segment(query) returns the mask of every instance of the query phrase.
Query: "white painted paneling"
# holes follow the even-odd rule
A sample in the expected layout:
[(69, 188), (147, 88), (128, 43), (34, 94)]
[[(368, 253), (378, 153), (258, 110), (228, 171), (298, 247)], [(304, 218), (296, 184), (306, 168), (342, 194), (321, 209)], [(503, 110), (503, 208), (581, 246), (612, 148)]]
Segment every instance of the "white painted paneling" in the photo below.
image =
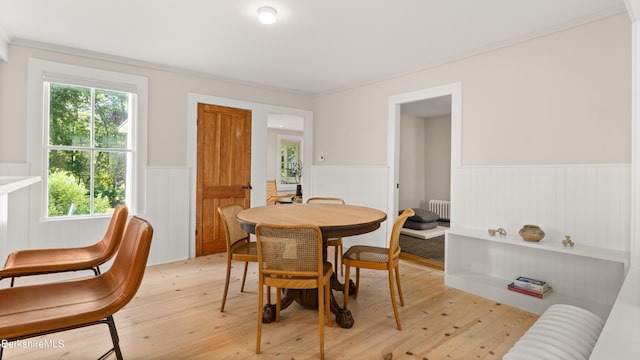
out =
[[(585, 245), (628, 251), (630, 231), (630, 165), (585, 165), (514, 167), (455, 167), (452, 188), (452, 226), (484, 230), (503, 226), (511, 234), (515, 235), (524, 223), (535, 223), (546, 231), (546, 240), (560, 241), (565, 234), (570, 234), (578, 246)], [(160, 263), (188, 258), (190, 249), (189, 210), (190, 167), (162, 167), (147, 169), (147, 208), (142, 215), (152, 222), (155, 232), (149, 263)], [(7, 251), (27, 248), (86, 245), (98, 240), (108, 223), (108, 219), (40, 223), (37, 206), (29, 210), (28, 204), (36, 204), (27, 190), (11, 194), (9, 207), (11, 211)], [(304, 189), (305, 198), (313, 196), (335, 196), (344, 198), (347, 203), (371, 207), (386, 211), (387, 207), (388, 171), (386, 167), (370, 166), (312, 166), (309, 173), (312, 177), (311, 186)], [(384, 246), (389, 242), (386, 235), (389, 221), (385, 221), (380, 229), (371, 233), (345, 239), (346, 247), (356, 243)], [(0, 175), (28, 175), (29, 166), (25, 164), (0, 164)], [(396, 217), (387, 214), (391, 221)], [(29, 220), (29, 212), (34, 218)]]
[(189, 199), (190, 169), (186, 167), (149, 167), (147, 171), (147, 208), (143, 217), (150, 221), (154, 229), (151, 251), (148, 262), (149, 265), (169, 262), (188, 258), (190, 246), (189, 225)]
[[(313, 166), (313, 182), (309, 193), (305, 193), (305, 198), (316, 196), (337, 197), (344, 199), (347, 204), (371, 207), (386, 212), (387, 206), (387, 179), (388, 175), (386, 167), (372, 166)], [(360, 244), (379, 246), (386, 246), (388, 243), (386, 226), (396, 218), (387, 213), (388, 220), (382, 223), (380, 228), (372, 233), (343, 238), (345, 242), (345, 249), (351, 245)]]
[(630, 240), (631, 169), (629, 164), (601, 165), (533, 166), (501, 167), (460, 167), (452, 170), (456, 172), (452, 203), (452, 226), (480, 229), (503, 227), (511, 234), (516, 234), (523, 224), (537, 224), (546, 232), (546, 240), (561, 241), (566, 233), (578, 244), (628, 251)]
[[(147, 200), (146, 209), (137, 215), (149, 220), (155, 229), (150, 256), (148, 261), (149, 265), (189, 258), (189, 189), (190, 169), (186, 167), (162, 167), (160, 168), (148, 168), (146, 176)], [(110, 217), (44, 221), (40, 221), (37, 199), (32, 199), (33, 193), (24, 189), (9, 194), (9, 204), (10, 214), (8, 226), (8, 241), (0, 252), (2, 263), (10, 251), (24, 249), (87, 246), (101, 240), (110, 220)], [(29, 166), (25, 164), (0, 164), (0, 175), (27, 175)], [(108, 263), (103, 270), (109, 267)]]
[[(25, 188), (8, 194), (5, 198), (7, 212), (6, 219), (7, 223), (4, 226), (6, 233), (6, 243), (0, 245), (0, 263), (3, 264), (9, 253), (20, 248), (21, 240), (26, 241), (29, 233), (28, 229), (29, 199), (30, 194), (29, 190)], [(29, 165), (24, 163), (0, 163), (0, 176), (29, 176)], [(1, 203), (0, 208), (4, 208)]]

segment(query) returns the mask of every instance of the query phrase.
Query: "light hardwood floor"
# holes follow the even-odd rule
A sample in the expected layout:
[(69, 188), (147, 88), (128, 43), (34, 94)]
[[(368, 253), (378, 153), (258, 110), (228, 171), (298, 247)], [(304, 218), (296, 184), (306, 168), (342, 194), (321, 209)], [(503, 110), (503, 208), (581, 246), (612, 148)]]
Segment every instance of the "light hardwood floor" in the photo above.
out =
[[(257, 280), (255, 264), (250, 264), (245, 293), (239, 292), (242, 263), (234, 263), (225, 313), (219, 311), (224, 281), (226, 255), (220, 254), (149, 267), (136, 298), (115, 316), (124, 359), (318, 359), (318, 337), (317, 312), (295, 304), (282, 311), (280, 323), (265, 324), (263, 328), (261, 354), (255, 355), (257, 308)], [(429, 359), (500, 359), (516, 341), (537, 319), (537, 315), (444, 286), (443, 271), (401, 260), (400, 269), (406, 306), (399, 308), (403, 331), (396, 330), (389, 294), (386, 272), (362, 270), (359, 298), (348, 302), (356, 322), (352, 329), (343, 329), (334, 324), (325, 328), (325, 359)], [(4, 360), (43, 359), (80, 359), (97, 358), (111, 346), (107, 326), (98, 325), (91, 327), (53, 334), (23, 342), (24, 349), (5, 348)], [(64, 341), (64, 348), (34, 348), (39, 340)], [(336, 293), (337, 300), (342, 301), (342, 293)]]

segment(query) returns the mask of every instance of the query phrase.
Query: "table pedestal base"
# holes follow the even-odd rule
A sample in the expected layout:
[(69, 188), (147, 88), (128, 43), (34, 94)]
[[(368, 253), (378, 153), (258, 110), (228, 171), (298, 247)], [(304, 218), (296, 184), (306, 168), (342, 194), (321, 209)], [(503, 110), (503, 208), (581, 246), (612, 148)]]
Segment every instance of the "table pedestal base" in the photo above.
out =
[[(317, 309), (318, 303), (317, 289), (285, 289), (281, 301), (281, 310), (285, 309), (294, 302), (294, 301), (303, 306)], [(342, 308), (335, 299), (333, 291), (330, 291), (330, 310), (335, 315), (337, 324), (342, 328), (350, 328), (354, 325), (354, 320), (351, 313), (348, 309)], [(265, 304), (263, 308), (263, 323), (270, 323), (276, 320), (276, 304)], [(337, 278), (335, 274), (333, 274), (330, 281), (330, 286), (332, 290), (343, 291), (344, 287)], [(350, 295), (355, 293), (355, 284), (350, 279), (349, 288)]]

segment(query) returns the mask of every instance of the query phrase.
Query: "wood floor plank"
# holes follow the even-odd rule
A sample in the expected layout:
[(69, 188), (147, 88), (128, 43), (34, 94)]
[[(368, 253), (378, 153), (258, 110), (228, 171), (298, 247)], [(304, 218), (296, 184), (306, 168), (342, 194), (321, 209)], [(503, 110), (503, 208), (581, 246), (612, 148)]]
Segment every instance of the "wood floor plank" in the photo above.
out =
[[(114, 316), (120, 337), (120, 343), (125, 359), (272, 359), (292, 360), (317, 359), (319, 350), (317, 311), (294, 304), (282, 311), (280, 323), (263, 324), (261, 355), (255, 354), (257, 311), (257, 264), (250, 264), (244, 293), (240, 291), (243, 264), (234, 262), (225, 312), (220, 312), (226, 265), (225, 255), (217, 254), (204, 257), (149, 267), (141, 287), (134, 300)], [(353, 329), (338, 328), (333, 317), (333, 327), (325, 327), (325, 359), (500, 359), (538, 317), (534, 314), (444, 286), (444, 273), (440, 270), (401, 260), (400, 269), (405, 306), (398, 306), (403, 330), (397, 331), (390, 299), (387, 274), (382, 271), (362, 270), (360, 293), (357, 299), (349, 299), (349, 307), (355, 319)], [(4, 358), (12, 360), (39, 359), (77, 359), (96, 358), (109, 348), (111, 340), (106, 326), (93, 326), (32, 339), (20, 348), (5, 348)], [(36, 348), (37, 340), (63, 340), (64, 348)], [(336, 299), (342, 303), (342, 293), (336, 293)]]

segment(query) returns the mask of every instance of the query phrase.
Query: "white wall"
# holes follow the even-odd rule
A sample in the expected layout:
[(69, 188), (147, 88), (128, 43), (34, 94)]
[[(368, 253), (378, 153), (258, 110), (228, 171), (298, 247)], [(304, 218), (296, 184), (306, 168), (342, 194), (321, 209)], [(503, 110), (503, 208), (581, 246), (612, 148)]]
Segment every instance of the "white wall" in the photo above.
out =
[(399, 210), (409, 207), (416, 208), (428, 208), (428, 200), (450, 200), (451, 165), (451, 115), (446, 115), (426, 118), (401, 115), (400, 125), (399, 194)]
[[(461, 138), (462, 165), (451, 170), (456, 179), (451, 190), (453, 211), (452, 226), (486, 229), (502, 225), (515, 232), (524, 223), (533, 223), (550, 230), (554, 239), (566, 232), (595, 246), (630, 249), (630, 206), (590, 200), (595, 196), (599, 199), (620, 199), (631, 194), (628, 171), (608, 171), (608, 167), (629, 167), (631, 159), (631, 62), (630, 23), (626, 13), (401, 77), (318, 97), (316, 104), (316, 153), (326, 153), (326, 165), (345, 166), (352, 164), (381, 165), (389, 159), (379, 153), (387, 150), (388, 99), (393, 96), (458, 82), (462, 88), (462, 121)], [(575, 166), (598, 170), (599, 175), (573, 179), (561, 185), (556, 182), (563, 171), (571, 171)], [(348, 132), (367, 135), (354, 142), (353, 137), (329, 136), (332, 130), (348, 122)], [(557, 171), (531, 171), (533, 178), (521, 175), (523, 167), (540, 167), (559, 166)], [(551, 214), (560, 219), (575, 218), (575, 224), (549, 218)], [(613, 231), (602, 224), (615, 224), (619, 229)], [(542, 188), (550, 192), (537, 197)], [(471, 169), (483, 169), (487, 171), (466, 171)]]
[[(386, 212), (387, 200), (386, 192), (388, 171), (387, 167), (379, 166), (314, 166), (312, 169), (313, 181), (307, 192), (303, 193), (305, 197), (338, 197), (344, 199), (347, 204), (371, 207)], [(370, 233), (344, 238), (345, 250), (352, 244), (362, 244), (380, 246), (388, 243), (387, 233), (390, 228), (394, 218), (387, 213), (388, 220), (382, 223), (380, 229)]]
[(146, 67), (131, 65), (16, 45), (9, 45), (9, 62), (0, 62), (0, 163), (23, 163), (27, 160), (25, 147), (26, 127), (27, 62), (29, 58), (35, 58), (143, 76), (149, 78), (149, 97), (148, 166), (183, 166), (187, 165), (188, 141), (188, 120), (186, 114), (189, 93), (195, 93), (241, 100), (258, 103), (302, 109), (313, 110), (314, 99), (308, 96), (269, 89), (247, 86), (196, 74), (181, 73)]
[(400, 148), (399, 177), (398, 181), (400, 185), (399, 192), (399, 209), (423, 207), (422, 203), (427, 200), (426, 191), (426, 185), (427, 163), (425, 159), (427, 142), (426, 138), (426, 121), (424, 118), (402, 115), (400, 123)]
[(387, 101), (390, 96), (461, 81), (463, 94), (462, 165), (582, 164), (599, 163), (629, 163), (631, 158), (631, 26), (625, 13), (556, 33), (385, 81), (320, 96), (316, 99), (315, 114), (316, 153), (326, 155), (325, 165), (385, 165), (387, 141)]
[[(426, 118), (425, 138), (426, 140), (425, 149), (425, 160), (427, 170), (425, 174), (425, 200), (450, 200), (451, 178), (451, 114), (442, 116)], [(426, 208), (428, 204), (424, 203), (422, 207)]]
[[(327, 181), (335, 175), (347, 176), (345, 181), (334, 180), (330, 189), (321, 184), (315, 190), (335, 194), (344, 193), (349, 203), (367, 203), (386, 210), (387, 196), (387, 132), (388, 100), (390, 96), (460, 81), (463, 93), (462, 160), (464, 166), (481, 167), (506, 167), (510, 173), (518, 173), (520, 166), (568, 166), (581, 165), (597, 168), (602, 165), (623, 166), (631, 161), (631, 29), (628, 17), (623, 14), (518, 44), (396, 78), (315, 98), (149, 68), (129, 65), (13, 45), (9, 47), (9, 62), (0, 62), (0, 162), (25, 164), (26, 158), (26, 62), (31, 57), (142, 75), (149, 78), (149, 167), (159, 175), (168, 168), (183, 182), (181, 167), (190, 167), (190, 147), (188, 107), (188, 94), (193, 93), (314, 111), (314, 161), (322, 154), (326, 160), (321, 164), (316, 162), (311, 172), (315, 183)], [(505, 223), (537, 222), (545, 229), (543, 211), (537, 211), (539, 218), (460, 218), (472, 226), (482, 227)], [(579, 214), (589, 231), (598, 222), (615, 222), (614, 215), (602, 214), (597, 203), (587, 202)], [(50, 231), (51, 242), (61, 244), (63, 239), (74, 243), (94, 241), (99, 226), (88, 226), (86, 230), (93, 234), (82, 239), (77, 231)], [(612, 198), (630, 193), (624, 182), (627, 175), (619, 171), (610, 182), (623, 185), (613, 188), (596, 187), (599, 197)], [(464, 213), (476, 213), (482, 210), (479, 200), (456, 204), (461, 198), (455, 198), (453, 208)], [(587, 241), (604, 246), (628, 248), (629, 238), (623, 238), (612, 243), (598, 236)], [(500, 208), (509, 209), (520, 203), (522, 193), (496, 201)], [(484, 183), (485, 177), (464, 171), (464, 183)], [(171, 192), (170, 184), (159, 177), (154, 193)], [(20, 247), (33, 245), (28, 231), (17, 237)], [(593, 187), (577, 188), (576, 198), (588, 198)], [(518, 186), (517, 178), (508, 177), (505, 188), (527, 190)], [(537, 179), (539, 183), (550, 184), (554, 176), (544, 172)], [(155, 236), (169, 240), (175, 230), (171, 229)], [(558, 206), (556, 215), (566, 217), (572, 213)], [(154, 218), (169, 219), (171, 213), (164, 211)], [(540, 201), (527, 207), (542, 209)], [(383, 241), (384, 236), (372, 235), (375, 241)]]
[[(202, 95), (205, 100), (219, 95), (253, 103), (270, 104), (271, 108), (283, 107), (301, 109), (308, 112), (313, 108), (313, 98), (302, 95), (236, 84), (205, 77), (138, 66), (21, 46), (10, 45), (8, 62), (0, 62), (0, 164), (16, 163), (19, 170), (16, 175), (34, 175), (37, 170), (27, 163), (27, 64), (29, 57), (143, 76), (149, 78), (148, 141), (148, 154), (146, 192), (147, 206), (138, 214), (149, 219), (155, 229), (149, 264), (160, 263), (188, 257), (193, 244), (190, 213), (190, 183), (195, 181), (191, 173), (190, 153), (193, 142), (188, 129), (195, 126), (195, 117), (189, 117), (189, 95), (192, 91)], [(16, 211), (23, 216), (13, 216), (9, 230), (12, 241), (8, 250), (45, 247), (80, 246), (95, 243), (102, 237), (108, 222), (107, 218), (100, 219), (42, 222), (36, 209), (32, 214)], [(261, 144), (259, 151), (253, 148), (254, 154), (265, 156), (266, 140), (266, 113), (261, 114), (265, 131), (260, 133), (265, 139), (254, 139), (253, 144)], [(266, 176), (265, 157), (256, 162), (262, 172), (260, 184), (264, 182)], [(0, 169), (0, 176), (14, 168), (2, 165)], [(17, 196), (29, 198), (29, 194), (18, 194)]]

